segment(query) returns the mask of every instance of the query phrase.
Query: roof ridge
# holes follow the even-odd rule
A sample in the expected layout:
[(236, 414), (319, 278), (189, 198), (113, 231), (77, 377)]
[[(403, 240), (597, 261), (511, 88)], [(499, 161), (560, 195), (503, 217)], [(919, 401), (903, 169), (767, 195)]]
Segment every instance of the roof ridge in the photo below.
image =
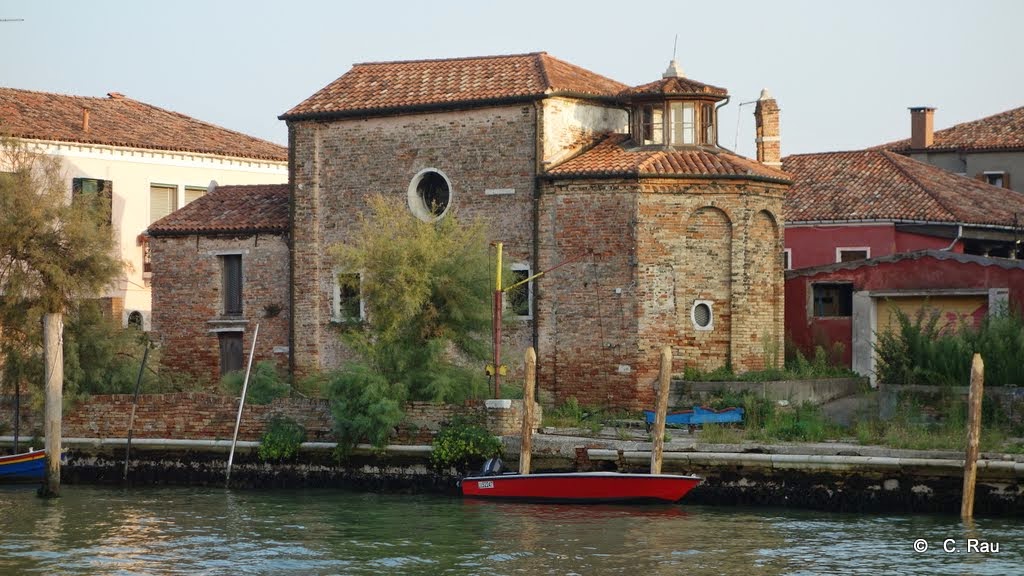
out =
[(428, 62), (440, 62), (463, 61), (474, 60), (521, 57), (546, 55), (547, 53), (543, 51), (525, 53), (490, 55), (461, 57), (431, 58), (385, 61), (372, 61), (353, 63), (353, 67), (358, 66), (379, 65), (419, 63)]
[[(26, 89), (4, 86), (0, 86), (0, 90), (9, 90), (17, 92), (37, 94), (67, 98), (85, 100), (97, 100), (106, 102), (119, 100), (117, 98), (113, 98), (108, 95), (106, 96), (89, 96), (39, 90)], [(122, 95), (122, 99), (128, 99), (128, 98)]]
[(841, 154), (866, 153), (884, 151), (880, 149), (867, 148), (865, 149), (841, 150), (801, 153), (796, 153), (787, 155), (782, 158), (783, 161), (788, 158), (801, 157), (815, 156), (836, 155)]
[(1020, 106), (1018, 107), (1012, 108), (1005, 110), (979, 118), (958, 123), (939, 130), (935, 130), (935, 134), (951, 130), (961, 126), (985, 122), (1000, 116), (1011, 113), (1024, 108), (1024, 106)]
[(131, 102), (185, 119), (196, 122), (203, 125), (257, 141), (274, 146), (283, 150), (288, 150), (287, 146), (283, 146), (279, 144), (266, 140), (216, 124), (182, 113), (122, 95), (121, 97), (113, 100), (117, 100)]
[(546, 59), (551, 57), (545, 54), (543, 55), (536, 55), (538, 56), (535, 61), (540, 73), (542, 84), (544, 88), (544, 92), (549, 92), (555, 88), (552, 84), (549, 73), (548, 74)]
[(955, 221), (960, 221), (959, 215), (954, 212), (943, 200), (936, 195), (926, 186), (922, 183), (894, 158), (896, 157), (912, 161), (917, 162), (899, 154), (888, 150), (879, 150), (878, 153), (898, 170), (902, 174), (912, 182), (941, 207), (945, 211), (947, 215)]

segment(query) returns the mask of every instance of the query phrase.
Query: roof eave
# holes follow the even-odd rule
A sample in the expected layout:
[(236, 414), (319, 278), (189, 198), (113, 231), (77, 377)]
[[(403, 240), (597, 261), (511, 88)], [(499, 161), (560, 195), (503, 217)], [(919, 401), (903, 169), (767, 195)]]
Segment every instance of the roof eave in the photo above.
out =
[(199, 236), (217, 236), (250, 234), (284, 234), (288, 232), (288, 227), (255, 227), (251, 228), (235, 228), (231, 229), (223, 228), (201, 229), (177, 229), (171, 230), (151, 229), (144, 232), (147, 236), (155, 238), (160, 237), (178, 237), (198, 235)]
[(635, 170), (625, 170), (621, 171), (579, 172), (565, 174), (543, 174), (539, 177), (549, 180), (576, 179), (610, 179), (619, 178), (650, 179), (687, 179), (710, 180), (738, 180), (764, 182), (773, 184), (790, 185), (792, 181), (782, 178), (777, 178), (759, 175), (727, 174), (723, 175), (701, 174), (670, 174), (643, 172)]

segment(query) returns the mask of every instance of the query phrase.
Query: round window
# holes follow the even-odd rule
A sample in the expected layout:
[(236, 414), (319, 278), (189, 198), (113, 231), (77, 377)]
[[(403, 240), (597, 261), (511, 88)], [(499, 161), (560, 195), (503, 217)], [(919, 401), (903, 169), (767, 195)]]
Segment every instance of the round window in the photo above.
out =
[(426, 221), (436, 220), (446, 214), (451, 205), (452, 191), (450, 182), (444, 174), (432, 167), (421, 171), (413, 178), (409, 186), (408, 195), (408, 200), (410, 208), (417, 217)]
[(691, 310), (691, 318), (695, 328), (699, 330), (711, 330), (713, 327), (713, 315), (710, 301), (698, 300), (694, 304)]

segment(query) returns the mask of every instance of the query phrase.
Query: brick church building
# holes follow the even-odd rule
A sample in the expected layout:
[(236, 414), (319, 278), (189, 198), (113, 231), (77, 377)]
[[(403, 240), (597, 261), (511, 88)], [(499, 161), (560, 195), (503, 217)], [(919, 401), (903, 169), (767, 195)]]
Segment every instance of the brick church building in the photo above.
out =
[[(256, 322), (273, 302), (286, 303), (274, 318), (288, 322), (287, 338), (261, 345), (257, 354), (276, 357), (297, 375), (333, 368), (346, 361), (339, 326), (353, 309), (327, 253), (330, 246), (346, 240), (349, 227), (375, 192), (396, 197), (421, 219), (478, 218), (488, 222), (490, 240), (503, 243), (514, 270), (521, 278), (572, 260), (555, 272), (534, 280), (504, 334), (505, 363), (516, 366), (527, 345), (538, 349), (538, 385), (559, 400), (575, 395), (582, 403), (634, 407), (651, 405), (661, 346), (673, 347), (676, 371), (690, 365), (707, 371), (729, 364), (739, 373), (781, 360), (783, 335), (782, 211), (790, 178), (779, 170), (778, 107), (765, 92), (757, 105), (758, 162), (718, 146), (718, 109), (728, 101), (727, 90), (686, 78), (674, 60), (661, 79), (633, 88), (542, 53), (520, 55), (360, 64), (280, 117), (289, 125), (290, 183), (275, 202), (291, 206), (285, 227), (260, 232), (240, 226), (166, 234), (175, 227), (174, 217), (194, 219), (205, 212), (197, 205), (192, 215), (175, 213), (154, 225), (154, 288), (164, 309), (155, 311), (154, 328), (164, 340), (168, 364), (181, 343), (165, 329), (198, 300), (194, 281), (187, 295), (171, 277), (189, 238), (203, 258), (232, 276), (240, 253), (239, 287), (214, 274), (203, 274), (203, 312), (193, 318), (193, 352), (177, 364), (214, 374), (225, 367), (225, 333), (246, 345)], [(280, 278), (280, 266), (262, 265), (261, 245), (280, 254), (280, 241), (289, 245), (288, 281)], [(231, 239), (245, 250), (230, 252), (198, 249), (215, 237)], [(260, 276), (277, 273), (276, 294)], [(241, 303), (229, 313), (226, 290)], [(178, 251), (157, 247), (173, 240)], [(249, 284), (262, 287), (250, 299)]]

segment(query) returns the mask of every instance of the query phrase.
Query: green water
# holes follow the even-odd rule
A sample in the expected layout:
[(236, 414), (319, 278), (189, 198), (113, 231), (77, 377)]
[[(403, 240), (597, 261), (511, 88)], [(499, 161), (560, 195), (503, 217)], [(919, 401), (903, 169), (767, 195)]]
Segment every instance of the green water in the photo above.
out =
[[(981, 518), (969, 533), (957, 517), (840, 515), (795, 510), (674, 505), (637, 507), (609, 506), (579, 507), (482, 502), (437, 496), (378, 495), (331, 490), (279, 491), (231, 491), (220, 489), (156, 488), (124, 489), (66, 485), (59, 500), (40, 500), (29, 487), (0, 487), (0, 575), (19, 574), (602, 574), (733, 574), (747, 576), (766, 574), (1024, 574), (1024, 518)], [(999, 553), (967, 552), (967, 537), (999, 544)], [(913, 543), (921, 537), (929, 543), (928, 551), (915, 553)], [(942, 542), (954, 538), (958, 552), (943, 552)]]

